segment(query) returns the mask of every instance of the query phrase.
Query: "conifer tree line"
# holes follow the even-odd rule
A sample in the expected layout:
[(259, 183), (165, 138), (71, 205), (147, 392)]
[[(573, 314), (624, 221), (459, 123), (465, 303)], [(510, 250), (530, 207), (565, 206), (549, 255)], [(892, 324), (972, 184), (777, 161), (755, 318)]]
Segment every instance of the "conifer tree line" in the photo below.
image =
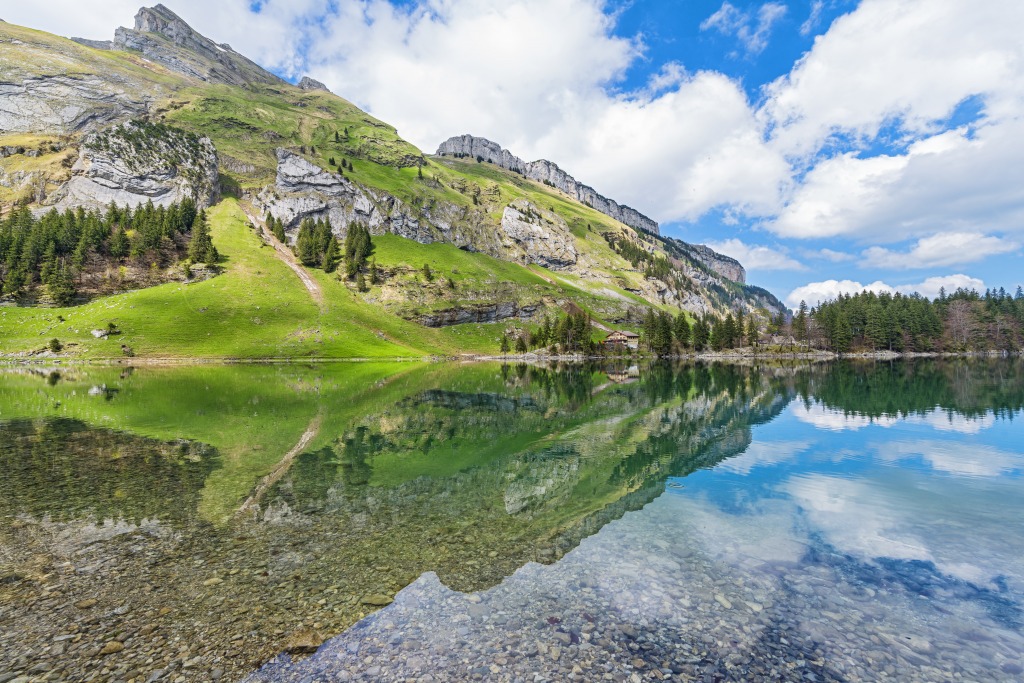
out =
[(58, 305), (68, 305), (76, 299), (83, 274), (117, 264), (171, 266), (186, 258), (193, 262), (216, 263), (220, 257), (212, 242), (205, 212), (199, 211), (191, 197), (165, 207), (155, 206), (150, 202), (133, 209), (112, 204), (104, 211), (79, 209), (60, 212), (52, 210), (37, 219), (26, 207), (16, 209), (0, 222), (0, 293), (5, 296), (18, 298), (39, 292), (42, 287)]
[(501, 353), (508, 353), (514, 349), (517, 353), (525, 353), (530, 350), (553, 347), (563, 353), (592, 353), (596, 347), (591, 334), (591, 317), (583, 311), (576, 311), (552, 318), (545, 315), (538, 329), (534, 331), (525, 330), (511, 338), (505, 333), (501, 340), (500, 347)]
[[(691, 323), (683, 311), (674, 316), (665, 311), (648, 310), (643, 322), (642, 341), (646, 349), (658, 355), (666, 356), (710, 350), (717, 351), (755, 345), (760, 338), (761, 328), (756, 317), (739, 311), (735, 315), (730, 311), (723, 319), (710, 313), (699, 316)], [(768, 327), (769, 332), (775, 323), (771, 322)]]
[[(1024, 347), (1024, 290), (1018, 287), (1012, 295), (1003, 288), (989, 289), (982, 295), (977, 290), (960, 288), (948, 295), (943, 288), (934, 301), (916, 294), (909, 295), (867, 292), (842, 296), (821, 304), (808, 312), (805, 303), (793, 320), (793, 333), (797, 340), (810, 346), (842, 353), (852, 351), (935, 352), (1018, 351)], [(806, 322), (799, 322), (803, 313)]]

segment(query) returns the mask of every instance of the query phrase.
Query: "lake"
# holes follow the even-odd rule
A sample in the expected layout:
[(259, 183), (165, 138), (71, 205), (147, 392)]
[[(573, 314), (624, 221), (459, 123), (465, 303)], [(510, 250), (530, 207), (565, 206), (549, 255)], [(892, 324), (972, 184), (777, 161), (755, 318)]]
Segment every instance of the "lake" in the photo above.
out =
[(1017, 681), (1024, 677), (1024, 364), (1017, 360), (963, 359), (873, 363), (631, 366), (349, 363), (329, 365), (7, 368), (0, 371), (0, 681), (326, 681), (376, 680)]

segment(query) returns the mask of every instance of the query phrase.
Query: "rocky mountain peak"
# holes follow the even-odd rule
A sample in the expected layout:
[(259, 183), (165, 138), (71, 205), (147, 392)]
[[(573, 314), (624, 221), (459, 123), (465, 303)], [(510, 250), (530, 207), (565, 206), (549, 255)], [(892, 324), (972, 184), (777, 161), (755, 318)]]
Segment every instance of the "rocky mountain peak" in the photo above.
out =
[(330, 92), (329, 88), (323, 83), (308, 76), (304, 76), (299, 83), (298, 87), (306, 91), (313, 91), (318, 90)]
[(219, 44), (197, 32), (186, 22), (165, 6), (159, 4), (153, 7), (143, 7), (136, 13), (134, 29), (122, 27), (116, 30), (113, 45), (114, 49), (125, 49), (139, 51), (149, 59), (177, 72), (203, 81), (233, 85), (243, 85), (257, 83), (284, 85), (286, 82), (235, 51), (228, 44)]
[(158, 4), (151, 8), (140, 8), (135, 17), (135, 30), (144, 32), (161, 34), (180, 45), (187, 45), (190, 40), (195, 40), (198, 35), (190, 26), (174, 13), (162, 4)]

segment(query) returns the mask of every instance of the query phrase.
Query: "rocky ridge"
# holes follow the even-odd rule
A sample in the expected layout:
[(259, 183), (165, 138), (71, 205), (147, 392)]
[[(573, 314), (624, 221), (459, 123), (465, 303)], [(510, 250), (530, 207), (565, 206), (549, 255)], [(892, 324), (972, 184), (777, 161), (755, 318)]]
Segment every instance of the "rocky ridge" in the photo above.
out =
[(660, 234), (658, 223), (632, 208), (618, 203), (600, 194), (593, 188), (581, 183), (552, 162), (545, 160), (526, 162), (494, 142), (467, 134), (450, 138), (439, 146), (436, 154), (440, 156), (455, 156), (480, 159), (556, 188), (577, 200), (631, 227), (656, 235)]
[(163, 5), (158, 4), (151, 8), (141, 8), (135, 17), (135, 29), (120, 27), (115, 32), (113, 47), (117, 49), (136, 50), (152, 60), (178, 73), (207, 82), (243, 86), (255, 83), (278, 85), (285, 85), (284, 81), (235, 51), (228, 44), (218, 44), (197, 32), (179, 17)]

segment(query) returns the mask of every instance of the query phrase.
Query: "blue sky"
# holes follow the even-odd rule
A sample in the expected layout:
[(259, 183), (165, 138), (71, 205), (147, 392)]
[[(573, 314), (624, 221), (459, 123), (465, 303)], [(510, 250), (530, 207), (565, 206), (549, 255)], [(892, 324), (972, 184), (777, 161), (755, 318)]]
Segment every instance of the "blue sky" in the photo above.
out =
[[(290, 0), (226, 0), (213, 4), (196, 0), (168, 0), (164, 3), (199, 30), (293, 81), (307, 73), (395, 127), (403, 136), (429, 153), (450, 135), (469, 133), (492, 138), (526, 159), (549, 158), (596, 189), (657, 219), (669, 235), (706, 244), (740, 259), (748, 269), (748, 281), (770, 289), (792, 305), (862, 288), (937, 294), (940, 286), (1005, 287), (1011, 291), (1024, 281), (1020, 268), (1024, 229), (1024, 40), (1024, 4), (1016, 0), (805, 0), (757, 2), (698, 0)], [(4, 19), (65, 35), (108, 38), (116, 25), (130, 25), (139, 0), (111, 0), (86, 4), (71, 0), (4, 8)]]

